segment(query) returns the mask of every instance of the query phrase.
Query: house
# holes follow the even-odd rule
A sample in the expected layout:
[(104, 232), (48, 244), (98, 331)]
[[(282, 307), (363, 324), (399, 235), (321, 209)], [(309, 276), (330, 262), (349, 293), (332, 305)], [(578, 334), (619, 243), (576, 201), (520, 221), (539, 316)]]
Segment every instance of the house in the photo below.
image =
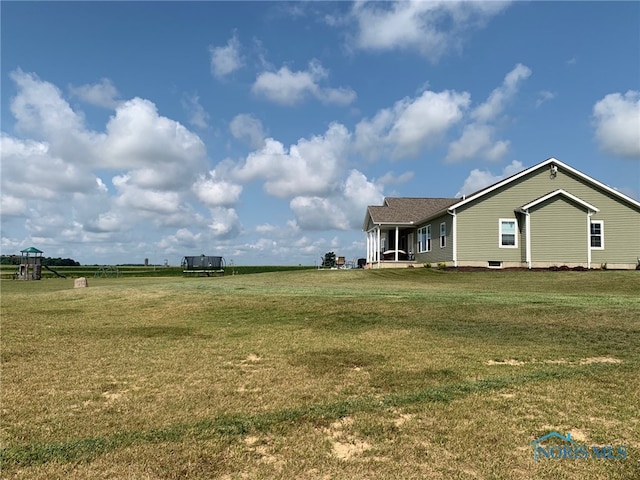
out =
[(470, 195), (460, 198), (386, 198), (381, 206), (368, 206), (363, 227), (367, 237), (367, 268), (397, 267), (428, 263), (459, 267), (511, 268), (515, 267), (544, 268), (565, 265), (571, 267), (635, 269), (640, 259), (640, 202), (592, 178), (555, 158), (551, 158)]

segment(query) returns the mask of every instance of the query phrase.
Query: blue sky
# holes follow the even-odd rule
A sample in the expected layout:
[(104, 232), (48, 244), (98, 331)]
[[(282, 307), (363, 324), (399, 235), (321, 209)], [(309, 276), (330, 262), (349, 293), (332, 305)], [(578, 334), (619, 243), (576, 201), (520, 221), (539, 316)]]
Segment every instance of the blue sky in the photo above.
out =
[(239, 265), (276, 264), (315, 264), (327, 250), (351, 258), (365, 256), (365, 237), (361, 229), (367, 205), (380, 205), (385, 196), (452, 197), (472, 192), (552, 156), (638, 200), (640, 193), (640, 3), (636, 2), (109, 2), (1, 2), (2, 254), (12, 254), (33, 244), (52, 257), (71, 257), (85, 264), (162, 263), (178, 264), (184, 255), (221, 255)]

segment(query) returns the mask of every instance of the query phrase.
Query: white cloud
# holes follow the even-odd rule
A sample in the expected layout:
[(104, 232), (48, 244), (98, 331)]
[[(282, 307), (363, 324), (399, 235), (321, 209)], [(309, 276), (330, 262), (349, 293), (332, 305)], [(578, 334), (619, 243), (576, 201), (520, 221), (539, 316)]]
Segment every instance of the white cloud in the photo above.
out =
[(339, 124), (331, 124), (324, 135), (314, 136), (310, 139), (301, 139), (287, 151), (281, 143), (271, 138), (266, 139), (264, 147), (248, 155), (244, 163), (234, 170), (233, 175), (236, 180), (245, 182), (260, 179), (265, 181), (264, 187), (266, 192), (278, 198), (288, 198), (303, 195), (325, 195), (334, 189), (343, 171), (350, 139), (350, 135), (346, 128)]
[(356, 93), (352, 90), (344, 87), (334, 88), (322, 87), (319, 83), (328, 77), (328, 73), (318, 61), (314, 60), (309, 63), (308, 69), (304, 71), (292, 71), (286, 66), (281, 67), (277, 72), (266, 71), (259, 74), (252, 88), (252, 92), (256, 95), (264, 97), (275, 103), (288, 106), (292, 106), (300, 103), (309, 97), (313, 97), (326, 104), (347, 105), (355, 101)]
[(503, 112), (507, 103), (515, 96), (518, 90), (520, 83), (531, 75), (531, 70), (527, 67), (521, 64), (517, 64), (505, 77), (502, 85), (492, 91), (488, 99), (471, 113), (472, 118), (476, 121), (481, 122), (487, 122), (493, 120)]
[(486, 22), (504, 9), (507, 3), (494, 1), (484, 2), (479, 1), (469, 2), (445, 1), (436, 2), (416, 0), (410, 1), (386, 2), (375, 2), (361, 1), (355, 3), (351, 13), (357, 24), (357, 27), (353, 41), (353, 47), (366, 50), (381, 51), (400, 49), (416, 50), (432, 61), (436, 61), (446, 53), (460, 49), (464, 42), (466, 36), (471, 30), (483, 27)]
[(116, 200), (116, 205), (127, 209), (131, 209), (135, 211), (147, 212), (166, 215), (179, 212), (181, 209), (181, 199), (179, 194), (174, 191), (164, 191), (141, 188), (132, 180), (130, 175), (126, 174), (113, 177), (112, 182), (118, 191), (119, 195)]
[(19, 216), (24, 214), (26, 210), (27, 206), (26, 202), (23, 199), (15, 197), (11, 195), (3, 193), (0, 198), (0, 215), (3, 219), (8, 216)]
[(202, 106), (198, 95), (192, 94), (194, 95), (184, 95), (182, 101), (182, 105), (189, 117), (189, 123), (199, 128), (204, 129), (208, 127), (209, 115)]
[(259, 149), (264, 146), (265, 134), (261, 121), (250, 114), (238, 114), (231, 120), (229, 127), (232, 136), (237, 139), (245, 142), (255, 149)]
[(45, 140), (49, 143), (50, 154), (64, 159), (68, 162), (83, 163), (93, 155), (92, 149), (94, 144), (100, 140), (100, 135), (86, 130), (83, 116), (73, 111), (68, 102), (63, 99), (61, 91), (53, 84), (40, 80), (35, 74), (25, 73), (18, 68), (9, 75), (18, 88), (18, 94), (11, 100), (11, 111), (16, 121), (15, 127), (17, 132), (30, 136), (35, 140)]
[(93, 233), (104, 232), (118, 232), (127, 230), (130, 226), (130, 222), (127, 221), (126, 217), (119, 212), (110, 211), (98, 214), (95, 218), (88, 219), (87, 223), (83, 225), (85, 230)]
[(290, 203), (290, 207), (296, 218), (296, 222), (299, 227), (305, 230), (316, 230), (345, 229), (347, 223), (347, 219), (344, 212), (337, 203), (328, 198), (316, 196), (311, 197), (307, 196), (293, 198)]
[(76, 87), (71, 85), (69, 88), (71, 94), (76, 96), (86, 102), (93, 105), (112, 109), (116, 107), (119, 102), (118, 100), (119, 94), (116, 88), (110, 79), (102, 78), (98, 84), (87, 84)]
[(447, 160), (453, 162), (463, 159), (472, 158), (477, 156), (481, 156), (494, 161), (500, 160), (508, 151), (509, 141), (504, 141), (494, 142), (493, 138), (495, 129), (491, 126), (483, 124), (473, 123), (466, 125), (460, 138), (450, 144), (447, 156)]
[(370, 120), (366, 118), (356, 125), (354, 147), (367, 158), (374, 159), (390, 154), (394, 158), (410, 157), (417, 156), (425, 146), (435, 144), (440, 141), (448, 130), (463, 118), (463, 113), (470, 103), (470, 97), (468, 93), (459, 93), (452, 91), (433, 92), (428, 90), (415, 99), (405, 98), (395, 103), (394, 108), (381, 110)]
[[(183, 252), (192, 250), (200, 245), (203, 236), (201, 232), (195, 233), (187, 228), (181, 228), (176, 231), (175, 234), (165, 236), (158, 242), (158, 247), (166, 251), (173, 252)], [(182, 254), (187, 256), (187, 253)]]
[(411, 171), (403, 173), (399, 175), (396, 175), (392, 172), (388, 172), (384, 174), (384, 175), (377, 179), (377, 183), (381, 185), (399, 185), (405, 183), (409, 181), (415, 177), (415, 173)]
[(205, 205), (211, 208), (220, 207), (230, 207), (236, 205), (243, 190), (242, 186), (220, 178), (216, 171), (212, 169), (207, 176), (201, 174), (193, 186), (193, 190), (199, 200)]
[(146, 188), (162, 189), (179, 188), (188, 188), (194, 179), (195, 171), (204, 166), (206, 151), (203, 141), (179, 123), (159, 115), (154, 104), (146, 99), (134, 98), (119, 106), (114, 117), (110, 119), (106, 127), (107, 136), (99, 147), (100, 166), (104, 168), (121, 169), (132, 169), (130, 180)]
[(235, 33), (228, 41), (226, 46), (218, 47), (210, 47), (211, 63), (211, 70), (213, 75), (218, 78), (225, 77), (243, 66), (243, 61), (240, 53), (241, 45)]
[(556, 98), (557, 94), (554, 92), (553, 92), (545, 90), (539, 92), (538, 97), (536, 101), (536, 108), (540, 107), (542, 104), (555, 98)]
[(209, 230), (215, 238), (231, 238), (236, 236), (241, 229), (241, 224), (236, 211), (232, 208), (217, 207), (211, 209), (211, 219), (208, 225)]
[(344, 181), (339, 186), (339, 190), (332, 195), (323, 197), (315, 196), (301, 196), (293, 198), (290, 203), (290, 207), (295, 216), (296, 224), (301, 228), (307, 230), (327, 230), (331, 229), (344, 230), (360, 228), (362, 224), (363, 216), (367, 206), (381, 203), (383, 198), (381, 186), (368, 181), (362, 173), (356, 170), (352, 170)]
[(269, 224), (263, 224), (255, 227), (256, 232), (264, 234), (268, 234), (277, 232), (279, 230), (276, 226)]
[(640, 92), (630, 90), (624, 94), (618, 93), (608, 94), (594, 105), (592, 115), (596, 138), (604, 152), (625, 158), (640, 159)]
[(408, 102), (404, 105), (396, 104), (397, 118), (389, 133), (389, 138), (394, 145), (394, 157), (415, 156), (419, 154), (422, 147), (426, 144), (432, 143), (440, 139), (449, 128), (460, 120), (469, 101), (469, 97), (466, 93), (460, 94), (455, 92), (447, 91), (437, 93), (426, 91), (413, 102)]
[(488, 170), (473, 169), (465, 180), (463, 185), (455, 195), (455, 197), (459, 197), (463, 195), (469, 195), (523, 170), (523, 165), (520, 161), (514, 160), (510, 164), (505, 166), (501, 174), (495, 175)]
[(502, 84), (493, 90), (485, 102), (481, 104), (472, 111), (470, 116), (472, 121), (463, 128), (461, 136), (450, 144), (446, 158), (447, 162), (455, 162), (470, 158), (481, 157), (491, 161), (499, 161), (508, 153), (510, 142), (502, 140), (495, 140), (496, 128), (492, 122), (497, 121), (503, 114), (510, 101), (517, 95), (520, 84), (531, 75), (531, 69), (521, 64), (517, 64), (505, 77)]
[(80, 192), (87, 193), (99, 191), (99, 185), (96, 181), (95, 175), (82, 165), (75, 165), (51, 154), (49, 144), (45, 142), (39, 142), (31, 140), (22, 140), (3, 134), (0, 138), (0, 155), (2, 166), (2, 175), (1, 184), (3, 194), (10, 194), (25, 201), (29, 199), (48, 199), (54, 201), (64, 195)]

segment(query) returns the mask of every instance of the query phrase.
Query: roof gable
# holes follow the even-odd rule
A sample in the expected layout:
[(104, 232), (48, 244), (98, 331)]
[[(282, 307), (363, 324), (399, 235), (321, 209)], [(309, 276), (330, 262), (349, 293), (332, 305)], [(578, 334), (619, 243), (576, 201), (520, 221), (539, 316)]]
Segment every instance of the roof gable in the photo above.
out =
[(472, 202), (504, 186), (509, 184), (530, 173), (545, 167), (550, 166), (561, 167), (591, 185), (607, 192), (621, 200), (634, 206), (640, 209), (640, 203), (632, 198), (592, 178), (555, 158), (551, 157), (540, 163), (511, 176), (463, 198), (463, 200), (451, 206), (451, 210), (455, 209)]
[(459, 198), (417, 198), (395, 197), (386, 197), (383, 206), (369, 206), (365, 220), (365, 230), (369, 217), (374, 224), (414, 224), (437, 213), (446, 211), (451, 205), (459, 201)]
[(521, 207), (521, 211), (525, 211), (548, 200), (549, 199), (559, 195), (563, 196), (567, 198), (593, 212), (597, 212), (600, 210), (598, 208), (583, 200), (569, 193), (562, 189), (558, 189), (534, 200)]

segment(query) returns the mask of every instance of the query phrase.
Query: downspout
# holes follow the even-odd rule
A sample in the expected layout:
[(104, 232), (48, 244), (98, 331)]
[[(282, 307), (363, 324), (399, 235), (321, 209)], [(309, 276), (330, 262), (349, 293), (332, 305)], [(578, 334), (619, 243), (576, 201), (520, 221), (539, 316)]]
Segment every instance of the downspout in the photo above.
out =
[(526, 259), (529, 269), (532, 269), (531, 242), (530, 217), (529, 210), (523, 211), (525, 215), (525, 222), (526, 244)]
[(457, 252), (457, 218), (456, 214), (455, 210), (449, 210), (448, 213), (452, 215), (452, 258), (454, 267), (458, 267)]
[(587, 222), (587, 269), (591, 269), (592, 258), (591, 247), (591, 218), (596, 212), (589, 210), (588, 209)]

